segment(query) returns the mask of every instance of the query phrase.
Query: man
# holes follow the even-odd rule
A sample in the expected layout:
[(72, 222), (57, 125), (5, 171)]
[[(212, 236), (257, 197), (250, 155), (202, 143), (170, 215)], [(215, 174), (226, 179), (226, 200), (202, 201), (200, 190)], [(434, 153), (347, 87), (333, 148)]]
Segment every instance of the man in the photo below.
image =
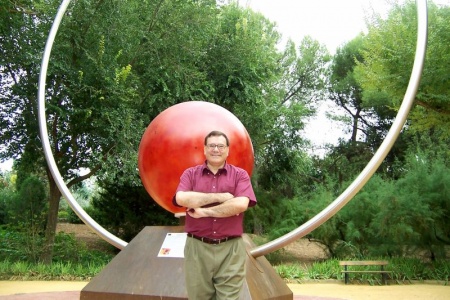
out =
[(204, 138), (204, 153), (206, 160), (204, 164), (189, 168), (181, 176), (179, 185), (173, 200), (175, 205), (186, 207), (186, 215), (185, 230), (188, 235), (185, 248), (185, 263), (186, 285), (189, 299), (204, 300), (208, 299), (225, 300), (238, 299), (245, 277), (246, 248), (241, 236), (243, 232), (243, 213), (249, 207), (256, 205), (256, 199), (248, 173), (244, 170), (229, 164), (225, 161), (229, 154), (229, 139), (222, 131), (212, 131)]

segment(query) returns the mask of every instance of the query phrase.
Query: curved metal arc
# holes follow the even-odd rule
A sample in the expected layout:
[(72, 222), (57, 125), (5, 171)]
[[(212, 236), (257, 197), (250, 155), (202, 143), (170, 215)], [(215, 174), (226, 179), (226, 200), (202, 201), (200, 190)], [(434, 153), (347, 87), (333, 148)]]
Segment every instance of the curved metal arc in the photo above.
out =
[(102, 227), (90, 217), (76, 201), (67, 187), (59, 171), (54, 159), (51, 149), (48, 136), (45, 111), (45, 87), (48, 64), (52, 47), (55, 37), (63, 16), (71, 0), (63, 0), (59, 8), (47, 40), (42, 60), (38, 88), (38, 115), (40, 130), (40, 134), (47, 163), (54, 179), (59, 189), (68, 202), (71, 207), (84, 223), (109, 243), (122, 250), (127, 244), (127, 243), (113, 235)]
[(426, 0), (417, 0), (418, 31), (415, 57), (410, 79), (402, 104), (398, 112), (395, 120), (382, 144), (368, 164), (359, 175), (347, 189), (327, 207), (314, 217), (300, 227), (281, 237), (254, 249), (250, 252), (253, 257), (258, 257), (269, 253), (279, 249), (311, 232), (319, 226), (329, 219), (351, 200), (354, 196), (365, 184), (375, 172), (391, 149), (406, 121), (407, 116), (412, 106), (420, 81), (425, 59), (427, 40), (427, 9)]
[[(355, 180), (337, 199), (321, 212), (313, 218), (295, 230), (271, 242), (256, 248), (251, 251), (252, 256), (256, 257), (264, 255), (283, 247), (299, 238), (304, 236), (312, 231), (330, 218), (344, 206), (364, 185), (370, 178), (379, 166), (390, 150), (404, 124), (410, 109), (419, 84), (425, 56), (427, 33), (427, 19), (426, 0), (418, 0), (418, 38), (414, 66), (408, 88), (396, 119), (384, 142), (366, 167)], [(107, 231), (92, 219), (78, 204), (66, 186), (60, 174), (51, 151), (47, 130), (45, 114), (45, 82), (48, 63), (52, 46), (61, 20), (71, 0), (63, 0), (49, 35), (43, 56), (40, 75), (38, 100), (40, 132), (46, 159), (53, 176), (61, 192), (65, 197), (71, 207), (84, 223), (88, 226), (105, 240), (119, 249), (122, 249), (128, 244)]]

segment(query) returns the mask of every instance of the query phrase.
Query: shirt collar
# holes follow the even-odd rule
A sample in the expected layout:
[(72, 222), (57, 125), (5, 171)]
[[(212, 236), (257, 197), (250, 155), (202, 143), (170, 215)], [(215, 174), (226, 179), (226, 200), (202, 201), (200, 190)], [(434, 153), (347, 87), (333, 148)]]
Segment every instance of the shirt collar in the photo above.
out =
[[(225, 162), (223, 168), (219, 169), (217, 174), (227, 173), (227, 171), (229, 167), (229, 166), (225, 160)], [(207, 162), (206, 159), (203, 165), (202, 173), (204, 174), (208, 172), (212, 172), (208, 169), (207, 164)]]

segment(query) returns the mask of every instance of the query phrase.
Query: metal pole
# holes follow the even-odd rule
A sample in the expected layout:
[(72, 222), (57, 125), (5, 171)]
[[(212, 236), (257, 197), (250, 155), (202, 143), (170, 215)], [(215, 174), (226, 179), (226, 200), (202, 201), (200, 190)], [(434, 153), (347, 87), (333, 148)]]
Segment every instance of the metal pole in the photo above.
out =
[(60, 6), (47, 40), (42, 60), (38, 88), (38, 115), (40, 130), (40, 134), (47, 163), (54, 179), (59, 189), (68, 202), (70, 206), (85, 224), (109, 243), (122, 250), (127, 244), (127, 243), (112, 234), (102, 227), (89, 216), (77, 202), (67, 187), (59, 171), (53, 156), (50, 145), (48, 136), (45, 111), (45, 89), (47, 69), (51, 51), (55, 37), (63, 16), (71, 0), (64, 0)]
[(327, 207), (314, 217), (304, 224), (287, 234), (252, 250), (250, 255), (257, 257), (270, 253), (281, 248), (311, 232), (330, 218), (349, 202), (354, 196), (365, 184), (375, 172), (386, 156), (391, 149), (406, 121), (407, 116), (412, 106), (420, 81), (425, 59), (427, 40), (427, 7), (426, 0), (417, 0), (418, 30), (415, 58), (410, 80), (404, 98), (395, 120), (385, 139), (373, 157), (368, 164), (359, 175), (343, 193)]
[[(418, 28), (416, 52), (413, 69), (411, 75), (408, 87), (396, 119), (384, 141), (378, 150), (365, 168), (354, 181), (341, 195), (322, 211), (310, 220), (295, 230), (273, 241), (255, 248), (251, 252), (252, 256), (256, 257), (264, 255), (279, 249), (309, 233), (329, 219), (351, 200), (357, 192), (361, 189), (374, 173), (382, 162), (392, 147), (406, 121), (407, 116), (412, 106), (415, 95), (419, 85), (425, 57), (427, 38), (427, 13), (426, 0), (417, 0), (418, 14)], [(59, 189), (68, 202), (71, 207), (84, 223), (88, 226), (105, 240), (121, 250), (128, 244), (107, 231), (91, 218), (76, 201), (62, 179), (53, 157), (48, 138), (45, 113), (45, 87), (47, 68), (51, 50), (59, 25), (66, 10), (71, 0), (64, 0), (61, 5), (56, 16), (47, 41), (42, 61), (41, 70), (39, 81), (38, 100), (40, 132), (46, 159), (50, 169)]]

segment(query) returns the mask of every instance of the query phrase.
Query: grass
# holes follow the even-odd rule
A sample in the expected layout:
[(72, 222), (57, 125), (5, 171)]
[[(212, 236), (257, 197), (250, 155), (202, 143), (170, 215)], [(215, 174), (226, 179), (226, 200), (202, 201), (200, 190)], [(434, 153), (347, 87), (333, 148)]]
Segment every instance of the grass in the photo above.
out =
[[(0, 280), (54, 280), (77, 281), (88, 281), (99, 273), (106, 265), (112, 257), (102, 256), (90, 261), (75, 262), (55, 262), (50, 265), (21, 261), (13, 261), (6, 259), (0, 262)], [(450, 272), (450, 260), (441, 260), (430, 263), (425, 263), (418, 259), (406, 258), (389, 258), (389, 264), (385, 269), (393, 272), (390, 279), (400, 284), (408, 283), (412, 281), (434, 280), (442, 282), (447, 285), (449, 284)], [(330, 279), (339, 280), (343, 280), (338, 259), (330, 259), (319, 262), (315, 262), (311, 264), (307, 265), (299, 263), (291, 263), (272, 264), (279, 275), (288, 282), (299, 282), (307, 280), (325, 280)], [(373, 285), (381, 284), (381, 276), (378, 274), (350, 274), (350, 282), (367, 283)], [(371, 266), (354, 267), (363, 270), (368, 270), (375, 267)], [(374, 259), (379, 260), (379, 257)]]
[[(297, 258), (291, 253), (282, 248), (265, 256), (280, 276), (288, 282), (298, 282), (306, 280), (344, 280), (344, 276), (341, 272), (343, 267), (339, 266), (339, 260), (351, 260), (342, 258), (343, 259), (332, 258), (321, 261), (317, 261), (310, 263), (299, 262)], [(385, 260), (389, 261), (389, 265), (384, 269), (392, 272), (390, 279), (400, 284), (407, 283), (413, 281), (420, 281), (429, 280), (442, 282), (448, 286), (450, 278), (450, 260), (446, 259), (441, 259), (434, 261), (425, 261), (417, 258), (405, 257), (361, 257), (357, 260)], [(372, 285), (381, 284), (381, 274), (359, 273), (349, 274), (350, 281), (361, 283), (367, 283)], [(354, 270), (379, 270), (379, 266), (354, 266)], [(258, 245), (267, 242), (263, 237), (256, 236), (251, 239)]]
[[(392, 271), (391, 279), (398, 283), (408, 283), (412, 281), (419, 281), (430, 280), (443, 282), (445, 285), (449, 285), (450, 273), (450, 260), (439, 260), (429, 263), (424, 262), (418, 259), (410, 258), (381, 258), (387, 260), (391, 263), (384, 269)], [(280, 276), (290, 282), (298, 282), (304, 280), (321, 280), (328, 279), (343, 280), (343, 276), (341, 273), (342, 268), (339, 264), (339, 259), (330, 259), (320, 262), (316, 262), (309, 266), (306, 266), (299, 263), (279, 264), (273, 266)], [(381, 284), (381, 274), (356, 273), (349, 276), (350, 281), (361, 283), (368, 283), (372, 285)], [(354, 268), (356, 270), (373, 270), (376, 266), (362, 266)], [(380, 258), (365, 258), (368, 260), (380, 260)]]
[[(48, 265), (35, 260), (36, 255), (29, 255), (30, 249), (22, 245), (29, 245), (30, 241), (19, 233), (0, 229), (0, 280), (46, 280), (87, 281), (98, 274), (109, 262), (113, 258), (113, 254), (87, 248), (85, 244), (76, 240), (72, 234), (58, 233), (56, 240), (53, 263)], [(288, 282), (299, 282), (305, 280), (325, 280), (330, 279), (343, 280), (338, 259), (329, 259), (306, 264), (300, 262), (288, 252), (282, 249), (266, 255), (266, 257), (280, 276)], [(406, 283), (412, 281), (434, 280), (449, 284), (450, 272), (450, 260), (438, 260), (431, 262), (425, 262), (416, 258), (395, 257), (391, 258), (374, 258), (366, 257), (365, 260), (389, 260), (386, 270), (392, 271), (391, 279), (398, 283)], [(350, 274), (350, 280), (354, 282), (362, 282), (372, 284), (381, 284), (381, 274)], [(359, 268), (368, 270), (373, 267), (368, 266)], [(36, 240), (34, 244), (39, 245), (42, 241)]]
[(53, 263), (49, 265), (39, 263), (17, 262), (13, 262), (6, 260), (0, 262), (0, 280), (50, 280), (73, 281), (87, 281), (99, 273), (104, 268), (106, 264), (72, 264), (71, 262), (63, 263)]
[(9, 230), (0, 228), (0, 280), (63, 280), (70, 281), (89, 280), (100, 272), (113, 257), (113, 254), (87, 248), (86, 244), (75, 239), (74, 234), (58, 233), (55, 240), (53, 260), (51, 264), (44, 264), (39, 262), (38, 258), (40, 253), (30, 251), (32, 244), (32, 249), (40, 249), (43, 241), (43, 237), (35, 237), (32, 241), (27, 234), (20, 231)]
[[(4, 260), (0, 262), (0, 280), (53, 280), (76, 281), (88, 281), (99, 273), (106, 265), (109, 261), (86, 263), (57, 262), (50, 265), (17, 261)], [(443, 282), (448, 286), (450, 275), (450, 261), (446, 260), (425, 264), (419, 260), (402, 258), (389, 259), (390, 263), (386, 269), (392, 271), (391, 279), (398, 283), (408, 283), (412, 281), (434, 280)], [(330, 259), (320, 262), (316, 262), (308, 266), (297, 263), (274, 265), (274, 268), (281, 278), (289, 282), (300, 282), (306, 280), (325, 280), (330, 279), (343, 280), (343, 276), (337, 259)], [(381, 284), (381, 276), (378, 274), (350, 274), (350, 280), (354, 282), (363, 283), (367, 283), (372, 285)], [(371, 267), (359, 267), (362, 269), (368, 269)]]

